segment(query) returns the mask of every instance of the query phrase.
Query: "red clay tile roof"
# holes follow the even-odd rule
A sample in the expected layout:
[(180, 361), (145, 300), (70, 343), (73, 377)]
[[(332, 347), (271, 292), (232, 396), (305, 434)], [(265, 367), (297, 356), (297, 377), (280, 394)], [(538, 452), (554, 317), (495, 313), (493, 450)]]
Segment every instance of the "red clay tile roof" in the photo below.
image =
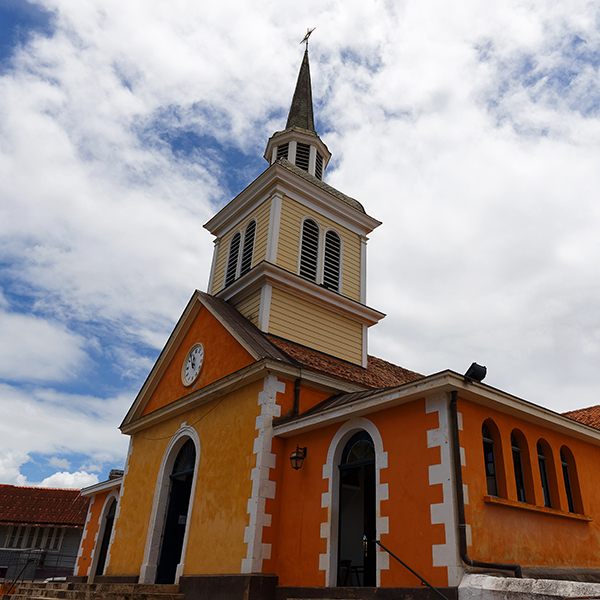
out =
[(600, 429), (600, 404), (595, 406), (569, 411), (561, 414), (567, 417), (592, 427)]
[(78, 528), (83, 527), (86, 519), (89, 499), (81, 496), (79, 489), (63, 489), (6, 485), (0, 485), (0, 524), (23, 524), (39, 526), (51, 525)]
[(368, 356), (368, 365), (366, 369), (353, 364), (271, 335), (266, 335), (269, 341), (296, 361), (309, 369), (346, 380), (372, 389), (392, 387), (423, 378), (423, 375), (416, 373), (375, 357)]

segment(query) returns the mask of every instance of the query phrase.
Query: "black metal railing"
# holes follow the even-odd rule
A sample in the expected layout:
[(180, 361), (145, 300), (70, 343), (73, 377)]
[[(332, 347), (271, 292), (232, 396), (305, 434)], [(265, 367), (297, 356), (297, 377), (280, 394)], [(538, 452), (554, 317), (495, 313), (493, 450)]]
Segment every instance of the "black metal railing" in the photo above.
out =
[(1, 562), (6, 566), (6, 573), (4, 577), (4, 583), (11, 589), (20, 581), (42, 581), (47, 579), (67, 577), (73, 575), (77, 556), (59, 551), (49, 551), (37, 549), (28, 550), (2, 550)]
[(414, 575), (420, 580), (422, 585), (428, 587), (432, 590), (438, 595), (445, 600), (450, 600), (436, 588), (422, 577), (414, 570), (390, 550), (383, 545), (378, 539), (373, 541), (378, 545), (391, 556)]

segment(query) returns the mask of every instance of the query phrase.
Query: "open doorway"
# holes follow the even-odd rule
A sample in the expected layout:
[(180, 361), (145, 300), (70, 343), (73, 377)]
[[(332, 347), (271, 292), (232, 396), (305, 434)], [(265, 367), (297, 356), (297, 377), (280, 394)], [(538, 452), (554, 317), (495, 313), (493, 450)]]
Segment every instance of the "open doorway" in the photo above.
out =
[(365, 431), (359, 431), (350, 438), (343, 450), (339, 466), (340, 474), (339, 507), (338, 572), (337, 586), (376, 586), (376, 551), (374, 542), (376, 535), (375, 453), (372, 437)]
[(194, 442), (190, 438), (182, 447), (176, 458), (170, 478), (170, 491), (156, 577), (156, 583), (163, 584), (170, 584), (175, 582), (177, 567), (180, 562), (181, 558), (187, 523), (187, 518), (195, 466), (196, 452)]
[(113, 498), (105, 517), (104, 522), (104, 529), (101, 542), (99, 555), (94, 574), (95, 576), (102, 575), (104, 571), (111, 536), (116, 512), (117, 502), (115, 498)]

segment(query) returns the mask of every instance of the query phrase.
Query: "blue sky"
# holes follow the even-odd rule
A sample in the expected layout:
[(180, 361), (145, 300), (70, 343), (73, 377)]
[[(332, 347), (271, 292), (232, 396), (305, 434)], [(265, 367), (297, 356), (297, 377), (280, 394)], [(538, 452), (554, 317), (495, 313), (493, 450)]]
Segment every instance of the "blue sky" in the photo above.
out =
[(600, 256), (600, 158), (600, 13), (594, 2), (570, 1), (554, 5), (516, 0), (490, 5), (464, 0), (451, 4), (436, 0), (385, 3), (378, 0), (287, 3), (223, 1), (210, 7), (193, 2), (90, 0), (85, 2), (5, 0), (0, 7), (0, 403), (0, 483), (82, 486), (104, 479), (111, 468), (122, 468), (128, 441), (117, 429), (194, 289), (206, 289), (213, 242), (201, 225), (267, 167), (262, 157), (269, 135), (283, 128), (303, 51), (299, 42), (308, 26), (317, 28), (311, 39), (310, 56), (317, 129), (333, 154), (325, 180), (358, 200), (383, 224), (370, 239), (368, 303), (389, 315), (370, 334), (370, 353), (425, 374), (448, 368), (463, 372), (473, 360), (488, 366), (488, 383), (559, 412), (599, 402), (600, 333), (598, 260)]

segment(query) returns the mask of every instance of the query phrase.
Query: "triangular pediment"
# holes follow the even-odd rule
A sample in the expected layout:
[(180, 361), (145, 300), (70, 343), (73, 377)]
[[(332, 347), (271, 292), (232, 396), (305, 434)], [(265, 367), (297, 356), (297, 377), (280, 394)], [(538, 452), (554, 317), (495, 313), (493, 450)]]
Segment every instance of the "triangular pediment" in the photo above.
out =
[[(197, 290), (192, 297), (122, 424), (122, 428), (145, 416), (194, 393), (264, 358), (274, 358), (278, 360), (290, 360), (281, 351), (270, 343), (261, 332), (224, 301)], [(200, 343), (203, 349), (202, 365), (196, 378), (189, 384), (183, 379), (184, 366), (190, 350)]]

